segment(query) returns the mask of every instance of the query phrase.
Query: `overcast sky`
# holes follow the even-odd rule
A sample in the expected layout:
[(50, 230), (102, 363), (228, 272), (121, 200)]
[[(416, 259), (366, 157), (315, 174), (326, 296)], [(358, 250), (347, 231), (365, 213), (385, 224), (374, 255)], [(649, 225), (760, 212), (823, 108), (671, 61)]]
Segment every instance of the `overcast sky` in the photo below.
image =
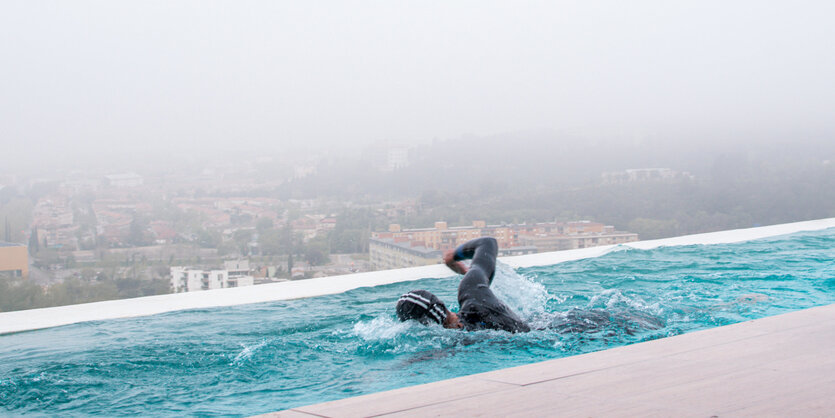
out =
[(215, 150), (253, 148), (280, 151), (290, 145), (366, 144), (377, 141), (418, 143), (470, 134), (482, 135), (527, 130), (551, 130), (606, 135), (614, 133), (645, 135), (697, 131), (706, 136), (729, 132), (831, 133), (835, 102), (835, 7), (831, 1), (647, 1), (643, 2), (341, 1), (3, 1), (0, 5), (0, 133), (2, 164), (141, 151), (179, 152), (192, 147)]

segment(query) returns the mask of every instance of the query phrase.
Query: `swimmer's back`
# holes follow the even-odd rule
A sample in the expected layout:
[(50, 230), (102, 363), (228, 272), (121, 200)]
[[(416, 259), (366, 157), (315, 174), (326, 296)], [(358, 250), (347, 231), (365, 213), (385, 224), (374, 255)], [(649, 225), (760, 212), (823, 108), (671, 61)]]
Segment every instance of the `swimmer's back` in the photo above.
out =
[(508, 307), (496, 297), (490, 288), (495, 271), (496, 258), (498, 251), (498, 245), (495, 239), (490, 237), (484, 237), (467, 242), (456, 249), (456, 260), (472, 258), (473, 262), (459, 285), (458, 294), (458, 299), (460, 307), (459, 315), (465, 327), (470, 330), (483, 329), (497, 329), (512, 332), (530, 332), (530, 327)]

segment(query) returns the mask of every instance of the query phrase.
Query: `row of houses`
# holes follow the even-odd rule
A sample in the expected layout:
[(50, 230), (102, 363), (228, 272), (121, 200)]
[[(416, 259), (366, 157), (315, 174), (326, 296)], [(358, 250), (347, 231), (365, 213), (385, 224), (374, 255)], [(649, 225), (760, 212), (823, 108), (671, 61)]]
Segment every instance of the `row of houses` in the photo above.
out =
[(638, 240), (638, 234), (617, 230), (612, 226), (590, 221), (558, 222), (527, 224), (514, 224), (488, 225), (483, 221), (475, 221), (471, 226), (449, 227), (446, 222), (436, 222), (434, 228), (403, 229), (397, 224), (391, 224), (386, 232), (373, 232), (369, 244), (369, 258), (373, 266), (378, 269), (390, 269), (439, 263), (444, 250), (453, 248), (472, 239), (487, 236), (495, 237), (500, 247), (499, 256), (518, 255), (626, 243)]

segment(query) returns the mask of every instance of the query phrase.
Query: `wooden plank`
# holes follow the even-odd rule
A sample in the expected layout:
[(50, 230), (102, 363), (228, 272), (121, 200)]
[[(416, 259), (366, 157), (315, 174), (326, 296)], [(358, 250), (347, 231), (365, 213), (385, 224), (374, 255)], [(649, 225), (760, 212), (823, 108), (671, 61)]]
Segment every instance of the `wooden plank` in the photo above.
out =
[(298, 408), (293, 408), (297, 411), (323, 416), (354, 417), (361, 417), (383, 415), (425, 406), (437, 403), (455, 403), (480, 394), (499, 392), (510, 387), (517, 387), (509, 384), (463, 377), (390, 391), (367, 395)]

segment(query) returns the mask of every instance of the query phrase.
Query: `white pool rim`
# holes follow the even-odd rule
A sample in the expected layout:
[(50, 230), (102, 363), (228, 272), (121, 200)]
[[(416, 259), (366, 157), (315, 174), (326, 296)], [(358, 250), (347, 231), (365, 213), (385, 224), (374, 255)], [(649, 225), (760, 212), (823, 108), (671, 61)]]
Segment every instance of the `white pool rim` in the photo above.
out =
[[(59, 326), (82, 322), (144, 316), (181, 310), (218, 307), (304, 298), (340, 293), (362, 287), (368, 287), (435, 277), (448, 277), (453, 274), (444, 266), (439, 264), (427, 266), (333, 276), (313, 279), (265, 284), (243, 287), (161, 295), (10, 312), (0, 313), (0, 334), (4, 334)], [(651, 249), (668, 246), (725, 244), (748, 241), (805, 231), (821, 230), (835, 227), (835, 218), (816, 220), (691, 235), (655, 240), (639, 241), (630, 243), (500, 258), (501, 261), (515, 268), (551, 265), (563, 262), (601, 256), (617, 248)]]

